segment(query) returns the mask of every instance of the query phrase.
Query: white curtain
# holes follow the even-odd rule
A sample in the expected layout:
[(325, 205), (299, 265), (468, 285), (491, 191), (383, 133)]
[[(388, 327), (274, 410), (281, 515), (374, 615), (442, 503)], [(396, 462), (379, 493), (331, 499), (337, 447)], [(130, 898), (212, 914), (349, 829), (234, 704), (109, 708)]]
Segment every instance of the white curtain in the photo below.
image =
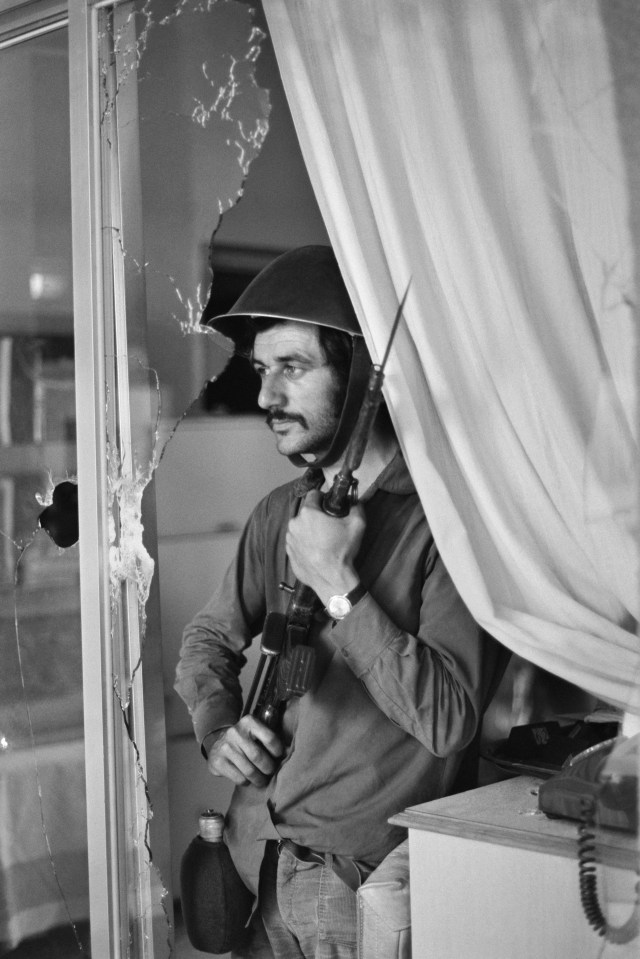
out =
[(402, 445), (442, 555), (472, 613), (487, 630), (516, 653), (628, 711), (640, 713), (638, 638), (635, 633), (638, 602), (636, 396), (637, 273), (640, 249), (640, 3), (629, 0), (263, 0), (269, 27), (308, 170), (333, 244), (373, 355), (381, 358), (399, 299), (411, 277), (410, 293), (386, 377), (387, 395)]

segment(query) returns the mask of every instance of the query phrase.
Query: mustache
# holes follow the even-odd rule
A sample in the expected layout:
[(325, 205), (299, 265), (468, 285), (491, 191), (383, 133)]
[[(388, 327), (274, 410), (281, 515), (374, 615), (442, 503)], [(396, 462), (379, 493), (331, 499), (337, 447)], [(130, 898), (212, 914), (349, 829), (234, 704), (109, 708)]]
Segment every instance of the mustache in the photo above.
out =
[(274, 409), (268, 411), (266, 418), (266, 424), (270, 427), (275, 422), (298, 422), (303, 428), (307, 428), (307, 421), (302, 415), (293, 413), (286, 413), (279, 409)]

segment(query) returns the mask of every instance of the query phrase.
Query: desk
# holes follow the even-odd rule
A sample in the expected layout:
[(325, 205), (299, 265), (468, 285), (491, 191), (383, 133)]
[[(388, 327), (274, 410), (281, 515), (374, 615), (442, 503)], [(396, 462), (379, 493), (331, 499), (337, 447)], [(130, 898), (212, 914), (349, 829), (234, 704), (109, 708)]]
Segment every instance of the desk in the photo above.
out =
[[(583, 915), (579, 897), (577, 859), (577, 823), (550, 819), (537, 810), (537, 789), (541, 780), (531, 777), (519, 777), (410, 808), (390, 821), (409, 828), (413, 959), (595, 959), (602, 954), (603, 940), (591, 929)], [(628, 918), (633, 900), (637, 857), (635, 837), (611, 830), (599, 832), (599, 852), (606, 863), (607, 910), (610, 921), (618, 926)], [(615, 956), (637, 955), (638, 941), (629, 952), (617, 945)]]
[[(48, 744), (40, 748), (0, 751), (0, 950), (14, 947), (23, 939), (69, 922), (67, 907), (74, 922), (89, 915), (84, 758), (84, 742), (77, 739), (69, 742)], [(53, 860), (52, 866), (43, 832), (35, 761), (37, 765), (47, 835)]]

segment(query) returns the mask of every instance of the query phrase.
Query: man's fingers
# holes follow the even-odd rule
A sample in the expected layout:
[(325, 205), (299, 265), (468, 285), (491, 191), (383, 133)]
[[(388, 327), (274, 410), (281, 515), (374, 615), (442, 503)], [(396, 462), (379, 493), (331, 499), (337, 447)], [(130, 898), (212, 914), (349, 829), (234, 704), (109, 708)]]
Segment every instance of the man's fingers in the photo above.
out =
[(282, 742), (276, 733), (251, 715), (242, 718), (237, 725), (237, 729), (244, 731), (255, 741), (259, 741), (269, 753), (275, 758), (279, 758), (283, 755), (284, 749)]
[(253, 717), (247, 716), (240, 720), (236, 726), (228, 728), (214, 744), (209, 754), (208, 766), (212, 773), (229, 779), (239, 785), (251, 783), (257, 786), (264, 786), (269, 780), (277, 767), (277, 759), (283, 754), (283, 747), (278, 737), (269, 729)]
[(236, 784), (241, 785), (252, 783), (257, 786), (266, 785), (275, 769), (275, 761), (263, 751), (261, 756), (256, 751), (250, 756), (239, 743), (233, 742), (228, 735), (224, 740), (219, 742), (216, 748), (209, 756), (209, 769), (215, 775), (223, 776)]
[(229, 746), (221, 748), (217, 755), (209, 757), (209, 769), (215, 775), (224, 777), (237, 785), (244, 785), (251, 783), (256, 786), (265, 786), (271, 777), (251, 763), (243, 753), (230, 750), (225, 754)]
[[(234, 763), (228, 760), (223, 756), (211, 757), (208, 759), (209, 771), (215, 776), (223, 777), (237, 785), (247, 785), (251, 780), (246, 777)], [(261, 785), (255, 781), (254, 785)]]

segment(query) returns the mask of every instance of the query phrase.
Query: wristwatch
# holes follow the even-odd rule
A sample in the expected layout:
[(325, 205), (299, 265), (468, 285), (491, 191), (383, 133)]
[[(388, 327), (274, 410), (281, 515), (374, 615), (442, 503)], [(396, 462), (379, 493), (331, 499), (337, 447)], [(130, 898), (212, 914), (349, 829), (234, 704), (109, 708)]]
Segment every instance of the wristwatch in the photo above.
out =
[(325, 611), (329, 617), (335, 621), (339, 621), (345, 618), (359, 600), (364, 596), (367, 591), (362, 583), (358, 583), (352, 590), (345, 594), (337, 594), (330, 597), (326, 606)]

